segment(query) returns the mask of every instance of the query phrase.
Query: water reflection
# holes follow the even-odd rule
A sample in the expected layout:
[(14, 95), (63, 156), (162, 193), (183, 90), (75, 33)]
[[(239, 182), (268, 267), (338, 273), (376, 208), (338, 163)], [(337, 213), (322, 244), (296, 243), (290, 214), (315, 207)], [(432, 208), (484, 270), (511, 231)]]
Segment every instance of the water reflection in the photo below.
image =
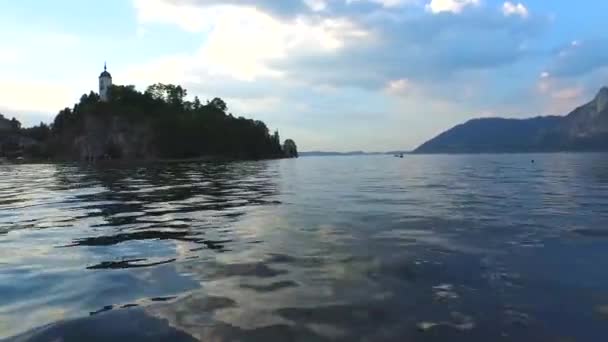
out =
[(606, 159), (591, 155), (537, 155), (532, 165), (529, 156), (412, 156), (399, 161), (392, 158), (306, 158), (298, 160), (234, 163), (179, 163), (119, 166), (37, 165), (0, 166), (0, 333), (0, 337), (17, 336), (13, 340), (185, 340), (231, 341), (235, 340), (308, 341), (336, 340), (411, 341), (554, 341), (562, 337), (595, 340), (606, 330), (598, 319), (598, 298), (608, 298), (607, 261), (604, 257), (608, 212), (607, 183), (600, 170), (608, 170)]

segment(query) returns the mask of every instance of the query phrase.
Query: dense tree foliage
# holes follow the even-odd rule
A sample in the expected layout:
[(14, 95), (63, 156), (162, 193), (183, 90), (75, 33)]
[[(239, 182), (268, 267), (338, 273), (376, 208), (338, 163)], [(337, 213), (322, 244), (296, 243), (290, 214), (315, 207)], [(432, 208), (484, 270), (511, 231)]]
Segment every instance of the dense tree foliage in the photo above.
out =
[[(221, 98), (215, 98), (203, 105), (197, 96), (193, 101), (186, 101), (187, 90), (178, 85), (164, 84), (159, 83), (151, 86), (143, 93), (138, 91), (132, 86), (113, 86), (110, 91), (110, 102), (101, 102), (99, 96), (93, 92), (82, 96), (79, 103), (72, 108), (66, 108), (59, 112), (52, 125), (49, 135), (59, 144), (64, 144), (68, 137), (74, 136), (86, 129), (86, 117), (90, 116), (102, 121), (118, 118), (127, 122), (133, 127), (143, 128), (152, 133), (150, 139), (154, 157), (167, 158), (191, 158), (205, 156), (219, 156), (248, 159), (283, 157), (278, 131), (271, 135), (267, 127), (263, 122), (234, 116), (228, 113), (228, 106)], [(34, 135), (45, 135), (40, 127), (30, 133)], [(111, 151), (116, 155), (120, 155), (119, 151)], [(112, 146), (114, 150), (120, 147)]]
[(13, 158), (27, 156), (39, 158), (47, 156), (47, 152), (43, 143), (49, 140), (50, 134), (50, 129), (48, 125), (40, 122), (40, 125), (29, 128), (23, 128), (20, 122), (15, 117), (10, 120), (6, 119), (0, 113), (0, 157), (6, 157)]
[(291, 139), (287, 139), (284, 144), (283, 147), (284, 153), (286, 157), (291, 158), (298, 158), (298, 152), (296, 143), (292, 140)]
[(51, 130), (49, 126), (41, 122), (39, 125), (28, 128), (21, 129), (21, 134), (24, 136), (34, 140), (38, 142), (44, 142), (49, 139), (51, 134)]

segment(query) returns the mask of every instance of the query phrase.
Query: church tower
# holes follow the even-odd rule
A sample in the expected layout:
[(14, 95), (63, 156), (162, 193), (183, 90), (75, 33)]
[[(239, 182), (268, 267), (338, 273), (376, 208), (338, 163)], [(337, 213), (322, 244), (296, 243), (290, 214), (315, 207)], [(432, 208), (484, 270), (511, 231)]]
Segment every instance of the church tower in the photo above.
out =
[(104, 71), (100, 74), (99, 79), (99, 92), (100, 98), (102, 102), (106, 102), (109, 101), (109, 95), (110, 89), (112, 85), (112, 78), (111, 74), (107, 71), (107, 67), (105, 63), (104, 64)]

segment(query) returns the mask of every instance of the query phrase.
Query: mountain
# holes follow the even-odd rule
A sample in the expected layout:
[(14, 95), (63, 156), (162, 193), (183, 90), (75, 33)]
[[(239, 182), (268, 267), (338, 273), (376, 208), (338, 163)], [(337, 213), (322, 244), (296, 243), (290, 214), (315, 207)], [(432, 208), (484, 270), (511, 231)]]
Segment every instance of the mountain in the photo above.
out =
[(475, 119), (454, 127), (444, 132), (415, 149), (413, 153), (489, 153), (534, 152), (583, 151), (608, 151), (608, 87), (603, 87), (592, 101), (576, 109), (566, 116), (551, 116), (522, 119), (489, 118)]

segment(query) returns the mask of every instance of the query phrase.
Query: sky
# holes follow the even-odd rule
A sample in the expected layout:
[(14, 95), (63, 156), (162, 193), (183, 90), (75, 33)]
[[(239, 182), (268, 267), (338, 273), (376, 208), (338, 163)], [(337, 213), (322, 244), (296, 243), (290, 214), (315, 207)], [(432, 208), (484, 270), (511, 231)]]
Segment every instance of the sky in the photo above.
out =
[(608, 1), (534, 0), (511, 1), (497, 0), (115, 0), (93, 1), (71, 0), (0, 0), (0, 113), (20, 120), (25, 126), (51, 121), (60, 109), (71, 106), (85, 93), (98, 90), (98, 77), (106, 60), (115, 84), (131, 84), (142, 90), (156, 82), (182, 84), (190, 94), (205, 99), (223, 97), (233, 114), (263, 120), (272, 130), (279, 129), (282, 138), (294, 138), (300, 150), (381, 151), (413, 148), (446, 129), (472, 118), (497, 116), (519, 118), (543, 115), (562, 115), (591, 99), (601, 86), (608, 85), (608, 36), (604, 21), (608, 8)]

